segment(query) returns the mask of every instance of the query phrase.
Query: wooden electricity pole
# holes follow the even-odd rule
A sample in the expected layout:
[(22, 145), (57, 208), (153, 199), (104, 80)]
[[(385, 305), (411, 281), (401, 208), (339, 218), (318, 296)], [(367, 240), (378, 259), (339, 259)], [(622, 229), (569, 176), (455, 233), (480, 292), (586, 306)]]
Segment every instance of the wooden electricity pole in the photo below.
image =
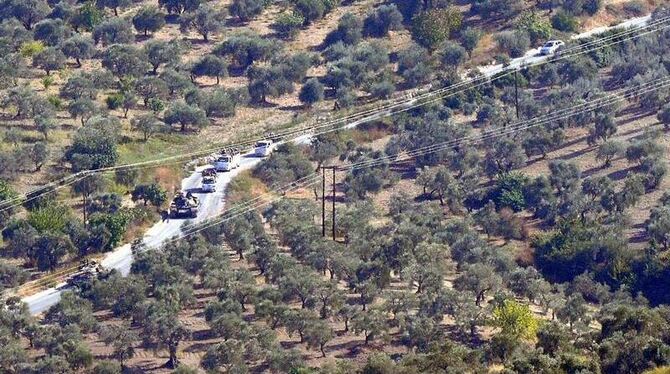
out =
[(519, 111), (518, 92), (518, 82), (517, 73), (518, 69), (515, 69), (514, 72), (514, 76), (515, 96), (515, 101), (516, 115), (516, 119), (519, 120)]
[(322, 237), (325, 237), (325, 231), (326, 233), (325, 224), (325, 168), (321, 166), (322, 172), (322, 218)]

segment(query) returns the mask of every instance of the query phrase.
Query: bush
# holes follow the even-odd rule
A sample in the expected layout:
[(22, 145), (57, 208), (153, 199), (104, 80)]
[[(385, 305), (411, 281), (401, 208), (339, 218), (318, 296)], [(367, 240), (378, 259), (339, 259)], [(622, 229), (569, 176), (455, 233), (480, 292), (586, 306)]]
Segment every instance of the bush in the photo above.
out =
[(363, 24), (353, 13), (346, 13), (339, 20), (337, 28), (327, 35), (325, 42), (326, 45), (330, 45), (338, 42), (342, 42), (346, 45), (354, 45), (360, 42), (362, 35), (362, 30)]
[(120, 108), (122, 106), (124, 99), (124, 95), (121, 93), (115, 93), (108, 96), (105, 101), (108, 109), (113, 110)]
[(386, 99), (390, 97), (395, 91), (395, 86), (392, 81), (384, 79), (380, 82), (372, 84), (370, 88), (370, 92), (373, 97), (377, 98)]
[(449, 38), (452, 33), (460, 28), (463, 19), (462, 15), (458, 9), (451, 7), (444, 9), (433, 9), (423, 13), (416, 17), (413, 22), (412, 33), (414, 39), (425, 47), (433, 49)]
[(518, 30), (514, 31), (504, 31), (496, 35), (496, 41), (500, 50), (515, 58), (523, 56), (530, 47), (530, 35), (525, 31)]
[(445, 44), (442, 50), (442, 63), (447, 67), (452, 68), (456, 70), (460, 64), (464, 62), (466, 58), (466, 49), (454, 42), (449, 41), (445, 43)]
[(644, 3), (638, 0), (634, 0), (624, 4), (623, 7), (624, 11), (625, 11), (632, 14), (636, 16), (641, 16), (645, 14), (645, 7)]
[(333, 10), (326, 6), (329, 5), (323, 0), (294, 0), (294, 6), (296, 11), (301, 14), (304, 20), (304, 25), (307, 25), (323, 17), (328, 11)]
[(42, 51), (46, 48), (44, 44), (40, 41), (30, 41), (22, 44), (19, 51), (22, 57), (27, 58), (31, 58)]
[(232, 16), (239, 17), (240, 21), (246, 22), (250, 20), (256, 16), (260, 15), (263, 10), (268, 2), (267, 0), (233, 0), (232, 4), (229, 6), (229, 10)]
[(402, 28), (403, 17), (395, 4), (391, 4), (389, 5), (381, 5), (371, 13), (367, 17), (364, 22), (364, 28), (365, 34), (369, 36), (382, 37), (386, 36), (390, 30), (397, 30)]
[(540, 18), (538, 13), (530, 12), (526, 12), (521, 15), (516, 23), (516, 27), (521, 30), (525, 31), (529, 34), (531, 42), (534, 45), (547, 39), (552, 35), (552, 27), (550, 23)]
[(318, 102), (323, 100), (323, 93), (324, 89), (322, 84), (315, 78), (311, 78), (304, 84), (300, 91), (299, 96), (300, 101), (309, 107)]
[(282, 38), (293, 38), (300, 28), (301, 28), (305, 21), (304, 17), (300, 13), (294, 12), (284, 12), (276, 18), (273, 27), (279, 34)]
[(567, 32), (573, 32), (577, 31), (578, 25), (577, 19), (573, 16), (566, 12), (561, 10), (557, 11), (551, 18), (551, 23), (553, 28), (560, 31)]

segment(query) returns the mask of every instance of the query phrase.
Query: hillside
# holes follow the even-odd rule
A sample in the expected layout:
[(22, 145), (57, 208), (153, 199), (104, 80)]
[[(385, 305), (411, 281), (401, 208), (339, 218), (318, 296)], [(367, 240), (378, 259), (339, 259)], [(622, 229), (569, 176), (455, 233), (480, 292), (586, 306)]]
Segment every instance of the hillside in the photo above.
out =
[[(95, 2), (10, 0), (0, 2), (0, 74), (2, 78), (0, 165), (0, 276), (5, 307), (0, 309), (1, 371), (11, 373), (227, 372), (320, 373), (628, 373), (664, 372), (670, 365), (670, 330), (667, 305), (669, 226), (667, 162), (670, 122), (667, 11), (663, 4), (640, 2), (482, 0), (473, 2), (292, 0), (288, 1), (100, 0)], [(262, 160), (243, 149), (241, 169), (219, 173), (216, 194), (207, 195), (201, 187), (202, 174), (223, 147), (303, 127), (328, 124), (339, 117), (338, 124), (364, 123), (307, 137), (287, 137)], [(564, 39), (566, 46), (514, 71), (504, 70), (509, 62), (550, 39)], [(92, 274), (80, 272), (79, 260), (104, 259), (125, 251), (130, 274), (100, 267)], [(198, 213), (186, 219), (173, 215), (172, 196), (183, 188), (203, 202)], [(633, 30), (615, 30), (571, 40), (577, 32), (614, 24), (653, 12), (650, 19)], [(26, 297), (41, 290), (58, 296), (35, 316)], [(320, 166), (336, 166), (334, 186), (326, 168), (323, 187)], [(501, 73), (476, 73), (500, 62)], [(322, 238), (322, 204), (326, 210)]]

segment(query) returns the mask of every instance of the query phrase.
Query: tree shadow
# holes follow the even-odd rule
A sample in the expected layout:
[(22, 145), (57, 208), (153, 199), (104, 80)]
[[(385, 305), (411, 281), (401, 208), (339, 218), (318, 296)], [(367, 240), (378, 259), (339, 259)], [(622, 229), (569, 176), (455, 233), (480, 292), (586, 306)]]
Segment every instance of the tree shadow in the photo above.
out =
[(623, 179), (626, 178), (629, 173), (634, 171), (638, 167), (636, 164), (635, 166), (631, 166), (623, 169), (614, 171), (608, 174), (607, 173), (607, 177), (614, 181), (618, 181)]
[(299, 104), (301, 105), (293, 105), (279, 106), (277, 109), (284, 111), (288, 111), (292, 112), (306, 109), (305, 105)]
[(596, 148), (592, 146), (588, 146), (588, 147), (580, 149), (564, 155), (557, 157), (557, 159), (562, 160), (568, 160), (576, 158), (581, 156), (594, 150)]

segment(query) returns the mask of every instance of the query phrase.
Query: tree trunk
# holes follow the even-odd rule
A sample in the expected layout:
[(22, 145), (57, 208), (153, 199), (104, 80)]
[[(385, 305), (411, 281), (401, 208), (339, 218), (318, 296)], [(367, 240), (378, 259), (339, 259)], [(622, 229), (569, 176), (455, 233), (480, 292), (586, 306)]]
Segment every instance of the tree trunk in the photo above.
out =
[(178, 365), (178, 360), (176, 356), (176, 347), (170, 347), (169, 350), (169, 359), (167, 363), (166, 362), (166, 367), (173, 369), (177, 367)]

